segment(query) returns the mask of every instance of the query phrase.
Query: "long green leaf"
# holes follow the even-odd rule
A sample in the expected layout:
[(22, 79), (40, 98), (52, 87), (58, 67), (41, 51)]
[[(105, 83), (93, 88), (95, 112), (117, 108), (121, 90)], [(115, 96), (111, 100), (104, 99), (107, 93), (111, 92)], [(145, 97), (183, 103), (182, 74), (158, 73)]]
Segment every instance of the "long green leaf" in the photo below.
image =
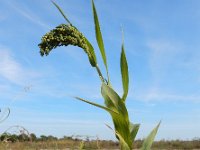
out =
[(120, 142), (121, 149), (124, 150), (131, 150), (131, 149), (128, 145), (124, 139), (118, 132), (113, 130), (110, 126), (106, 124), (106, 126), (110, 129), (115, 132), (115, 133), (118, 137)]
[(119, 114), (118, 113), (117, 111), (116, 113), (116, 111), (101, 105), (97, 104), (93, 102), (91, 102), (87, 100), (77, 97), (74, 97), (77, 99), (92, 105), (103, 109), (111, 113)]
[(144, 141), (141, 149), (139, 150), (150, 150), (153, 143), (154, 139), (156, 135), (161, 122), (159, 122), (159, 124), (155, 127)]
[(122, 150), (131, 150), (131, 146), (130, 148), (122, 136), (117, 132), (116, 133), (116, 134), (119, 138), (121, 144), (120, 145)]
[(124, 107), (122, 109), (122, 106), (125, 106), (121, 104), (122, 102), (120, 97), (119, 96), (111, 87), (104, 83), (102, 83), (101, 90), (102, 96), (104, 97), (105, 101), (111, 100), (115, 107), (117, 109), (121, 111), (123, 111)]
[[(128, 141), (130, 145), (131, 140), (129, 140), (130, 134), (129, 126), (128, 113), (124, 105), (123, 101), (120, 100), (120, 98), (115, 91), (110, 88), (109, 86), (104, 83), (102, 83), (101, 90), (102, 96), (103, 96), (105, 101), (105, 105), (109, 108), (113, 109), (111, 110), (115, 110), (120, 114), (111, 114), (112, 119), (114, 124), (115, 130), (116, 131), (126, 140), (124, 141)], [(119, 137), (115, 133), (117, 139), (119, 139)]]
[(115, 107), (120, 114), (122, 114), (124, 119), (126, 120), (127, 119), (128, 121), (128, 114), (125, 104), (121, 99), (119, 96), (111, 87), (104, 83), (102, 83), (101, 90), (102, 95), (104, 98), (106, 106), (110, 108), (111, 107)]
[(122, 80), (123, 88), (124, 94), (123, 92), (122, 100), (125, 101), (128, 94), (129, 83), (129, 79), (128, 66), (126, 57), (124, 49), (124, 42), (123, 40), (122, 46), (121, 57), (120, 62), (121, 72)]
[[(131, 147), (132, 143), (130, 132), (129, 124), (128, 113), (125, 104), (121, 99), (119, 96), (111, 87), (104, 83), (102, 83), (101, 91), (105, 101), (105, 105), (109, 108), (111, 108), (120, 113), (118, 114), (111, 114), (113, 121), (115, 129), (116, 132), (120, 134), (121, 137), (125, 140), (129, 147)], [(121, 138), (116, 134), (116, 136), (119, 140)]]
[(66, 21), (70, 24), (71, 24), (71, 23), (62, 10), (53, 0), (52, 2), (56, 7), (62, 15)]
[(104, 102), (107, 107), (115, 110), (118, 111), (118, 106), (117, 102), (114, 101), (116, 100), (112, 100), (108, 95), (105, 88), (103, 88), (103, 84), (101, 88), (101, 93), (104, 99)]
[(140, 124), (134, 124), (130, 122), (130, 130), (132, 143), (134, 141), (140, 126)]
[(108, 69), (106, 55), (104, 45), (102, 36), (100, 27), (98, 17), (95, 6), (94, 1), (92, 0), (92, 4), (93, 12), (94, 20), (95, 28), (96, 38), (101, 54), (104, 64), (106, 68), (108, 80), (108, 83), (110, 79), (109, 78)]

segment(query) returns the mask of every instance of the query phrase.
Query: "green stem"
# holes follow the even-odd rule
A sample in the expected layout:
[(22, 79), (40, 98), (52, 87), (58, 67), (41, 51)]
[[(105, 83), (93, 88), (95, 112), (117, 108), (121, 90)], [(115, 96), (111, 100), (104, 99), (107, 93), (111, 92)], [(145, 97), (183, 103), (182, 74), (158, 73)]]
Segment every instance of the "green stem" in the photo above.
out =
[(96, 66), (96, 69), (100, 78), (102, 82), (105, 82), (104, 78), (101, 72), (99, 66), (98, 68), (98, 63)]
[(110, 79), (107, 67), (106, 70), (108, 81), (108, 85), (110, 85)]

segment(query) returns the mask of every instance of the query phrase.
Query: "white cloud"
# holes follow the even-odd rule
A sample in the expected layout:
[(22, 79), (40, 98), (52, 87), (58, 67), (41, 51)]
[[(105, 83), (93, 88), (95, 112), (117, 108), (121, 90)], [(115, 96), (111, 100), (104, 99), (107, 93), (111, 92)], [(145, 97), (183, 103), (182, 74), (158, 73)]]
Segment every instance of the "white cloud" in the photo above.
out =
[[(43, 72), (35, 70), (27, 67), (29, 66), (24, 66), (24, 64), (18, 62), (15, 58), (11, 51), (7, 48), (2, 46), (0, 46), (0, 57), (1, 55), (0, 64), (0, 92), (1, 90), (0, 97), (3, 99), (9, 99), (11, 100), (10, 104), (17, 100), (23, 100), (23, 97), (26, 96), (27, 92), (31, 91), (31, 93), (38, 96), (40, 95), (44, 95), (56, 98), (66, 97), (70, 94), (66, 94), (66, 91), (60, 89), (57, 85), (49, 83), (48, 82), (48, 78), (46, 78), (49, 74), (49, 72), (54, 73), (50, 71), (52, 70), (46, 70)], [(13, 85), (17, 85), (18, 86), (17, 90)], [(20, 86), (20, 90), (18, 89)]]
[(200, 101), (200, 95), (194, 94), (188, 95), (173, 93), (160, 91), (162, 90), (157, 88), (152, 88), (147, 91), (142, 93), (143, 94), (137, 94), (135, 97), (136, 99), (148, 102), (157, 101), (175, 101), (173, 102), (180, 101), (186, 101), (195, 102), (199, 103)]
[[(190, 50), (188, 53), (188, 47), (182, 43), (165, 39), (161, 39), (157, 40), (150, 40), (147, 44), (150, 50), (149, 57), (149, 67), (152, 75), (151, 82), (152, 83), (150, 88), (148, 88), (141, 93), (143, 94), (138, 94), (137, 98), (146, 101), (185, 101), (200, 102), (200, 96), (198, 93), (192, 92), (185, 94), (187, 93), (178, 93), (175, 91), (184, 87), (181, 87), (182, 84), (177, 85), (172, 83), (172, 80), (174, 80), (178, 77), (171, 75), (177, 73), (182, 74), (184, 75), (179, 77), (183, 79), (178, 80), (177, 78), (178, 82), (183, 81), (188, 81), (187, 73), (189, 75), (191, 75), (187, 72), (193, 72), (193, 74), (198, 74), (199, 70), (199, 66), (197, 66), (197, 65), (199, 61), (200, 60), (195, 58), (200, 55), (196, 49), (192, 49), (192, 53)], [(197, 81), (196, 76), (190, 76), (191, 78), (190, 82), (185, 83), (185, 85), (184, 89), (186, 89), (190, 90), (191, 84), (197, 85), (196, 84)], [(167, 89), (162, 85), (168, 85)], [(170, 80), (170, 83), (166, 82)], [(187, 86), (188, 83), (188, 88)]]
[(0, 77), (1, 77), (12, 83), (19, 85), (23, 85), (28, 81), (33, 78), (38, 76), (39, 75), (38, 73), (31, 70), (30, 70), (23, 68), (21, 64), (16, 61), (11, 53), (7, 48), (1, 47), (0, 48), (0, 54), (1, 58), (0, 61)]
[(149, 64), (152, 74), (154, 78), (155, 82), (159, 82), (166, 73), (168, 73), (168, 72), (172, 65), (176, 65), (179, 63), (177, 59), (178, 57), (182, 52), (181, 53), (182, 46), (176, 42), (176, 43), (173, 42), (169, 40), (150, 40), (147, 44), (150, 50), (149, 60)]
[(12, 2), (13, 3), (9, 2), (8, 4), (15, 10), (24, 17), (28, 19), (30, 21), (44, 28), (45, 29), (50, 29), (50, 26), (49, 26), (45, 23), (42, 21), (41, 20), (41, 19), (29, 10), (26, 10), (21, 7), (19, 7), (21, 6), (17, 4)]
[(1, 50), (0, 53), (1, 57), (0, 64), (1, 71), (0, 69), (0, 75), (10, 81), (16, 83), (20, 83), (21, 78), (22, 70), (19, 64), (13, 60), (13, 59), (10, 55), (8, 51), (4, 50)]

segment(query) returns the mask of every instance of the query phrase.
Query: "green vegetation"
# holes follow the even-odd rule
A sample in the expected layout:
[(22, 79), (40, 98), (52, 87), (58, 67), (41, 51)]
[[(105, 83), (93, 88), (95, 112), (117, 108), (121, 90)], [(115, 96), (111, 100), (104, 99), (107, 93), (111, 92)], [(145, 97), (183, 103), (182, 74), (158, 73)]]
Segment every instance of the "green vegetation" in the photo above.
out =
[[(67, 18), (61, 9), (57, 4), (53, 2), (53, 3), (58, 9), (67, 22), (67, 24), (62, 24), (58, 26), (54, 29), (47, 33), (43, 36), (39, 45), (40, 49), (40, 53), (43, 57), (44, 54), (48, 55), (52, 49), (54, 49), (60, 46), (66, 46), (70, 45), (77, 46), (83, 49), (87, 55), (90, 63), (92, 67), (96, 68), (96, 69), (101, 81), (101, 92), (103, 99), (104, 97), (104, 102), (105, 106), (97, 104), (93, 102), (77, 97), (74, 97), (77, 99), (103, 109), (109, 113), (112, 119), (114, 125), (114, 129), (107, 125), (111, 129), (113, 130), (119, 142), (120, 148), (122, 150), (131, 150), (133, 146), (134, 141), (140, 126), (141, 125), (130, 122), (128, 112), (126, 106), (126, 99), (128, 94), (129, 88), (129, 80), (128, 65), (125, 53), (124, 46), (124, 42), (122, 42), (121, 56), (120, 63), (122, 80), (123, 88), (123, 95), (120, 97), (118, 93), (113, 88), (110, 80), (107, 61), (106, 56), (103, 39), (101, 32), (98, 18), (96, 9), (93, 0), (92, 1), (92, 5), (94, 20), (96, 39), (103, 61), (106, 71), (106, 79), (101, 72), (101, 70), (98, 65), (94, 49), (92, 45), (82, 33), (75, 27), (72, 24)], [(152, 144), (160, 124), (160, 122), (152, 131), (149, 135), (144, 141), (142, 145), (141, 150), (150, 150)], [(81, 147), (84, 146), (82, 142)]]

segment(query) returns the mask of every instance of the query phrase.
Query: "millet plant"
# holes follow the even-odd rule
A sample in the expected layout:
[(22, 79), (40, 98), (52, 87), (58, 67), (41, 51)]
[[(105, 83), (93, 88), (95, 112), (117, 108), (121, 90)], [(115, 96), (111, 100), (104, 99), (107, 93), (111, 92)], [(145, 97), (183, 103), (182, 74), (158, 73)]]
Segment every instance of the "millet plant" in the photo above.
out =
[[(120, 144), (120, 150), (131, 150), (133, 146), (134, 141), (140, 126), (140, 124), (134, 124), (130, 121), (126, 105), (126, 99), (128, 94), (129, 86), (129, 82), (128, 65), (125, 53), (124, 47), (124, 43), (122, 40), (122, 46), (120, 62), (122, 80), (123, 88), (123, 94), (121, 98), (113, 88), (110, 81), (107, 62), (106, 55), (104, 47), (104, 44), (101, 32), (98, 18), (95, 6), (93, 0), (92, 1), (92, 5), (94, 20), (96, 38), (97, 42), (103, 61), (106, 71), (106, 79), (103, 75), (98, 65), (94, 49), (92, 45), (84, 35), (74, 26), (72, 24), (65, 15), (59, 6), (54, 2), (53, 3), (57, 8), (67, 22), (64, 24), (59, 25), (54, 29), (47, 33), (43, 36), (39, 45), (40, 51), (41, 56), (48, 55), (52, 49), (54, 49), (60, 46), (66, 46), (70, 45), (77, 46), (83, 49), (87, 55), (90, 63), (92, 67), (96, 69), (101, 81), (101, 93), (104, 100), (104, 106), (95, 103), (75, 96), (75, 98), (82, 101), (105, 110), (110, 114), (114, 125), (114, 132)], [(160, 122), (151, 132), (148, 137), (144, 141), (141, 150), (149, 150), (152, 144), (160, 124)], [(108, 127), (112, 129), (109, 125)]]

